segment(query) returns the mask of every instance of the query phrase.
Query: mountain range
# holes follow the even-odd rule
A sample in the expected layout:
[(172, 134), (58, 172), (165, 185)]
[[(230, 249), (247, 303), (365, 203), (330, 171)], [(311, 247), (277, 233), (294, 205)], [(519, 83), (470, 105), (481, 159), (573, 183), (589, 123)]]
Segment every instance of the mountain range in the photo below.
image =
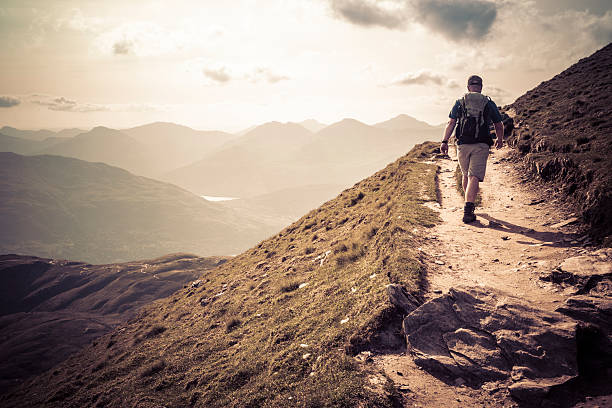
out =
[[(49, 171), (38, 167), (37, 172), (55, 174), (69, 162), (58, 157), (72, 157), (91, 162), (98, 162), (125, 169), (132, 173), (132, 192), (112, 187), (112, 177), (87, 170), (82, 171), (72, 194), (44, 194), (50, 189), (64, 191), (69, 188), (65, 180), (33, 177), (19, 179), (17, 163), (40, 162), (42, 158), (32, 159), (1, 155), (7, 177), (4, 183), (6, 196), (25, 194), (21, 204), (7, 207), (14, 199), (3, 204), (6, 211), (2, 216), (6, 225), (5, 234), (1, 235), (0, 250), (56, 257), (73, 258), (95, 262), (114, 262), (141, 257), (159, 256), (168, 251), (188, 250), (202, 255), (234, 253), (292, 222), (302, 214), (330, 199), (361, 178), (382, 167), (412, 147), (415, 143), (438, 137), (440, 130), (403, 114), (373, 127), (349, 118), (327, 127), (313, 120), (301, 124), (272, 122), (258, 126), (241, 136), (212, 131), (198, 131), (175, 124), (159, 122), (123, 130), (98, 127), (67, 137), (57, 136), (78, 132), (72, 129), (55, 133), (48, 131), (21, 131), (4, 127), (12, 136), (0, 135), (0, 149), (30, 155), (36, 153), (58, 156), (44, 159)], [(192, 195), (188, 211), (183, 202), (170, 205), (178, 227), (157, 219), (148, 226), (144, 221), (130, 227), (129, 232), (117, 229), (126, 213), (125, 198), (131, 194), (140, 198), (143, 179), (134, 175), (154, 176), (200, 195), (239, 197), (236, 201), (210, 204)], [(243, 223), (250, 232), (241, 235), (236, 242), (226, 243), (208, 237), (189, 242), (183, 233), (194, 229), (207, 230), (201, 223), (216, 211), (224, 212), (218, 217), (222, 224), (233, 218)], [(186, 193), (175, 194), (166, 187), (155, 194), (158, 206)], [(100, 201), (103, 195), (85, 194), (77, 204), (73, 198), (98, 184), (102, 184), (100, 191), (107, 195), (103, 205)], [(233, 239), (241, 228), (229, 228), (225, 237)], [(139, 198), (129, 199), (133, 208), (143, 204)], [(196, 220), (193, 224), (177, 220), (187, 217)], [(200, 208), (203, 215), (188, 215)], [(323, 128), (315, 133), (304, 127)], [(210, 228), (218, 233), (223, 229), (217, 225)], [(126, 239), (131, 234), (136, 234), (140, 239)], [(109, 218), (108, 226), (99, 220)], [(171, 241), (177, 243), (162, 250)]]
[(240, 197), (251, 197), (275, 192), (284, 189), (318, 184), (339, 185), (345, 188), (403, 154), (417, 143), (439, 137), (440, 129), (424, 124), (419, 128), (402, 128), (405, 117), (398, 117), (378, 127), (368, 125), (352, 119), (346, 119), (330, 125), (315, 133), (306, 130), (301, 126), (291, 123), (284, 124), (273, 122), (259, 126), (219, 150), (213, 151), (196, 162), (168, 173), (163, 179), (200, 194)]

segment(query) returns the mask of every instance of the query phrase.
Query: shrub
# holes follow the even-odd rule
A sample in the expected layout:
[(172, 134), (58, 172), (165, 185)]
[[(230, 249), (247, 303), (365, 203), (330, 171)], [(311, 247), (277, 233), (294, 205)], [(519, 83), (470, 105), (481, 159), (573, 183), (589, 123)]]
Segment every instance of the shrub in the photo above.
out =
[(299, 288), (299, 282), (295, 281), (288, 281), (282, 284), (281, 283), (280, 291), (284, 293), (292, 292), (293, 291)]

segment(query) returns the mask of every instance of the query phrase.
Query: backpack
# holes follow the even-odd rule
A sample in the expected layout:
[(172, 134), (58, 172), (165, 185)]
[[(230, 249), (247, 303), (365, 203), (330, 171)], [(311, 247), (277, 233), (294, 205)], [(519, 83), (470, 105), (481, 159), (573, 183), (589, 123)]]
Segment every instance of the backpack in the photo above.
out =
[(460, 100), (460, 107), (458, 111), (458, 125), (456, 133), (456, 137), (460, 144), (485, 143), (492, 145), (493, 143), (486, 117), (484, 116), (485, 107), (491, 99), (487, 96), (477, 92), (468, 92)]

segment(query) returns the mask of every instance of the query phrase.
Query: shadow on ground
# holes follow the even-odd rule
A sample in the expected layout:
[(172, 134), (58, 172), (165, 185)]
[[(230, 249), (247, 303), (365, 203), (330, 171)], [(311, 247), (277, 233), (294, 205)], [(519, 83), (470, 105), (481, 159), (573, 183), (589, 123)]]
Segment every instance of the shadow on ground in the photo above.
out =
[[(580, 246), (582, 244), (570, 244), (571, 241), (576, 240), (579, 234), (558, 232), (541, 231), (537, 231), (531, 228), (520, 226), (491, 216), (485, 213), (477, 213), (476, 215), (488, 221), (488, 224), (483, 223), (478, 219), (470, 225), (480, 228), (488, 228), (512, 234), (522, 235), (528, 238), (542, 242), (540, 246), (557, 247)], [(529, 245), (533, 245), (533, 242), (523, 241), (515, 241), (521, 244)]]

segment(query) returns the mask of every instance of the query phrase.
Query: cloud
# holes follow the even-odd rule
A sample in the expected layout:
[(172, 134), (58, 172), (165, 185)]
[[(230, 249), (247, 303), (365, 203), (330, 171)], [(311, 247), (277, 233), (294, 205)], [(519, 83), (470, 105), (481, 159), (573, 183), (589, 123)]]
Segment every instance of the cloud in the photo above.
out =
[(124, 40), (120, 40), (114, 43), (113, 46), (113, 54), (116, 55), (125, 55), (129, 54), (132, 50), (134, 44), (130, 41), (125, 39)]
[(147, 57), (167, 55), (172, 55), (180, 51), (191, 38), (188, 33), (183, 30), (171, 30), (158, 24), (151, 22), (136, 22), (126, 23), (114, 27), (99, 34), (93, 42), (102, 53), (118, 56), (130, 54), (141, 57)]
[(99, 104), (83, 103), (61, 96), (55, 96), (40, 94), (33, 94), (25, 97), (25, 100), (37, 105), (46, 107), (50, 110), (57, 111), (82, 113), (95, 112), (162, 112), (170, 110), (170, 105), (166, 105), (143, 103), (139, 104), (131, 103), (107, 104)]
[(233, 79), (229, 72), (228, 68), (224, 66), (213, 68), (205, 67), (201, 70), (204, 76), (213, 81), (219, 83), (226, 83)]
[(0, 108), (8, 108), (16, 106), (20, 104), (22, 102), (18, 99), (13, 97), (7, 96), (0, 96)]
[(591, 22), (586, 24), (594, 40), (602, 44), (606, 44), (612, 42), (612, 11), (609, 11), (602, 16), (598, 18), (593, 19)]
[(109, 23), (106, 20), (98, 17), (85, 16), (79, 8), (73, 8), (64, 16), (57, 18), (54, 24), (56, 30), (59, 30), (63, 28), (81, 32), (98, 32)]
[(197, 79), (203, 76), (206, 82), (211, 85), (224, 85), (232, 82), (245, 81), (253, 83), (263, 83), (275, 84), (292, 78), (271, 68), (266, 66), (245, 65), (216, 63), (200, 58), (196, 58), (185, 63), (185, 69)]
[(337, 16), (356, 25), (367, 26), (380, 26), (392, 29), (403, 27), (406, 21), (403, 8), (399, 3), (387, 1), (351, 0), (331, 0), (330, 4), (333, 11)]
[(250, 73), (247, 73), (247, 77), (252, 82), (256, 82), (265, 81), (272, 84), (285, 80), (291, 79), (287, 76), (273, 72), (270, 68), (264, 67), (258, 67), (253, 69)]
[(482, 47), (487, 63), (499, 62), (503, 57), (505, 61), (501, 68), (509, 66), (519, 67), (525, 72), (544, 72), (548, 75), (553, 75), (612, 41), (612, 11), (599, 15), (584, 11), (568, 10), (560, 10), (550, 15), (543, 15), (534, 2), (508, 2), (499, 8), (498, 18), (499, 23), (494, 25), (490, 36), (496, 40), (488, 47)]
[(31, 102), (41, 106), (46, 106), (50, 110), (56, 111), (75, 112), (83, 113), (90, 112), (107, 111), (111, 110), (107, 106), (101, 105), (87, 104), (79, 103), (74, 100), (68, 99), (64, 97), (53, 97), (43, 96), (45, 99), (32, 99)]
[(481, 0), (416, 0), (412, 2), (412, 7), (416, 14), (416, 21), (419, 22), (432, 30), (441, 34), (448, 39), (454, 41), (458, 42), (481, 39), (488, 34), (497, 17), (497, 4), (489, 1)]
[(426, 70), (420, 70), (422, 71), (404, 73), (396, 78), (391, 82), (391, 85), (398, 86), (429, 85), (434, 85), (442, 87), (454, 88), (458, 88), (459, 86), (456, 81), (448, 79), (446, 76)]
[(391, 29), (404, 29), (411, 23), (421, 24), (433, 31), (439, 33), (448, 39), (455, 42), (465, 42), (471, 40), (479, 40), (487, 35), (496, 19), (498, 5), (492, 1), (482, 0), (408, 0), (404, 1), (394, 0), (379, 1), (367, 0), (329, 0), (331, 9), (336, 16), (353, 24), (367, 27), (379, 26)]
[(494, 86), (487, 86), (485, 82), (483, 90), (483, 93), (491, 97), (495, 101), (498, 106), (501, 106), (511, 102), (512, 98), (510, 93), (504, 89)]

